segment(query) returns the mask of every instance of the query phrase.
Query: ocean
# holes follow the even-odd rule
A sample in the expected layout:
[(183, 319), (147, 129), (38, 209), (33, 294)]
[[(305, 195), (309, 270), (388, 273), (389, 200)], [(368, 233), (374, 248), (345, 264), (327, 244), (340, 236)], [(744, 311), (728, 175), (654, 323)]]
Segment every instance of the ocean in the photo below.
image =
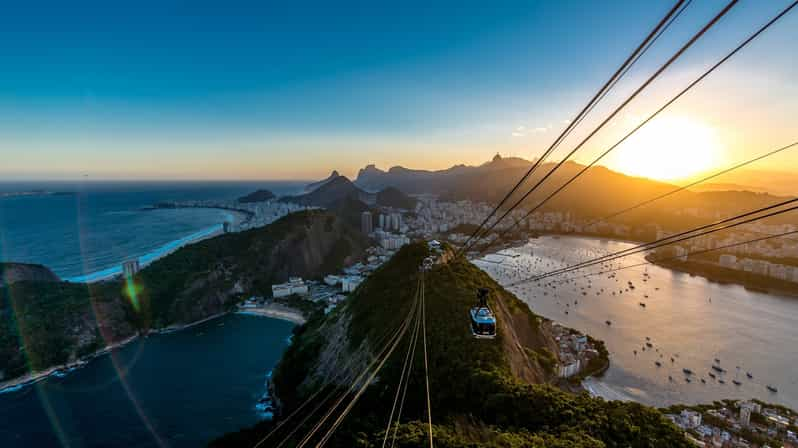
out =
[[(144, 210), (144, 208), (165, 201), (214, 200), (231, 200), (261, 188), (269, 189), (278, 196), (300, 192), (306, 183), (302, 181), (270, 181), (266, 182), (32, 182), (0, 183), (0, 261), (38, 263), (47, 266), (62, 278), (78, 281), (92, 278), (106, 270), (116, 268), (126, 259), (137, 257), (152, 260), (185, 241), (196, 239), (218, 230), (223, 222), (231, 219), (230, 212), (210, 209), (170, 209)], [(38, 191), (66, 194), (45, 194), (12, 196), (7, 193)]]
[(266, 388), (266, 377), (287, 347), (293, 323), (268, 318), (235, 314), (216, 319), (180, 331), (136, 340), (110, 355), (101, 356), (83, 367), (60, 378), (52, 376), (32, 386), (0, 394), (0, 445), (4, 448), (54, 447), (111, 447), (166, 448), (199, 447), (224, 434), (253, 425), (264, 418), (255, 407)]

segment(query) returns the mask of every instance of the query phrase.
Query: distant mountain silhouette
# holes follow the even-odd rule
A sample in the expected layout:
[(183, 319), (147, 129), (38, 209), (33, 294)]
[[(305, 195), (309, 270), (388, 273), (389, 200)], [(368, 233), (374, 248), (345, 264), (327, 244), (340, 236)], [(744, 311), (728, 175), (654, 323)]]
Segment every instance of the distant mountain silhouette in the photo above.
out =
[(385, 207), (390, 207), (409, 210), (413, 210), (416, 206), (417, 200), (405, 194), (395, 187), (388, 187), (376, 193), (376, 201), (377, 205)]
[(367, 204), (374, 204), (376, 200), (375, 195), (366, 192), (359, 188), (344, 176), (339, 175), (328, 180), (308, 193), (300, 195), (283, 197), (280, 201), (295, 203), (302, 205), (315, 206), (329, 208), (345, 199), (355, 199)]
[(238, 203), (246, 203), (263, 202), (274, 198), (275, 196), (270, 190), (260, 189), (256, 191), (239, 198), (238, 199)]
[[(432, 171), (393, 167), (386, 172), (370, 165), (360, 170), (356, 182), (359, 187), (373, 191), (394, 187), (410, 194), (430, 193), (439, 195), (444, 200), (471, 200), (494, 204), (499, 202), (531, 166), (532, 162), (517, 158), (503, 158), (499, 156), (480, 166), (457, 165), (444, 170)], [(597, 165), (589, 169), (579, 178), (541, 207), (540, 211), (562, 211), (586, 218), (599, 218), (668, 192), (674, 189), (675, 185), (649, 179), (629, 176)], [(716, 219), (717, 216), (740, 213), (775, 203), (781, 199), (771, 194), (745, 191), (706, 192), (684, 191), (617, 217), (614, 221), (635, 225), (656, 223), (668, 228), (683, 228)], [(528, 209), (537, 205), (585, 166), (573, 162), (567, 162), (522, 203)], [(513, 203), (554, 167), (554, 163), (543, 163), (509, 203)], [(793, 218), (786, 214), (771, 222), (786, 222)]]
[(331, 174), (326, 178), (322, 180), (306, 185), (304, 192), (307, 193), (311, 192), (339, 177), (341, 177), (337, 170), (333, 170)]

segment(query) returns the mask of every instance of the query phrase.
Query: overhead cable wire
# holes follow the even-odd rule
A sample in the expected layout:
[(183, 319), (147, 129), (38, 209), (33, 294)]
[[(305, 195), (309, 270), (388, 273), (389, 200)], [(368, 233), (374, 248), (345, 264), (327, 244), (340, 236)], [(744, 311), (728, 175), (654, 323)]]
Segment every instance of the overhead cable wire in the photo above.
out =
[[(501, 207), (548, 156), (553, 151), (554, 151), (584, 117), (626, 72), (631, 65), (635, 62), (641, 53), (646, 51), (649, 43), (658, 36), (658, 32), (668, 24), (670, 20), (684, 4), (684, 0), (678, 0), (674, 5), (627, 58), (576, 116), (568, 122), (566, 127), (550, 146), (534, 163), (516, 184), (505, 195), (467, 240), (466, 244), (476, 237), (480, 231)], [(458, 251), (457, 256), (465, 252)]]
[(517, 200), (497, 219), (481, 233), (481, 237), (469, 245), (464, 244), (461, 250), (464, 254), (469, 250), (485, 235), (495, 228), (504, 218), (508, 216), (564, 164), (596, 134), (656, 79), (677, 60), (699, 39), (721, 19), (739, 0), (732, 0), (697, 32), (624, 101), (618, 106), (592, 131), (563, 158), (553, 167), (531, 188)]
[[(567, 181), (534, 207), (526, 212), (519, 220), (515, 220), (513, 224), (506, 229), (485, 248), (481, 249), (482, 254), (493, 244), (501, 239), (521, 222), (558, 194), (593, 166), (649, 122), (722, 65), (790, 11), (798, 4), (798, 0), (796, 0), (785, 8), (736, 47), (662, 106), (589, 164), (584, 167)], [(544, 181), (546, 177), (517, 202), (516, 206), (525, 199), (536, 188)], [(576, 151), (573, 151), (548, 173), (550, 174), (569, 158)]]

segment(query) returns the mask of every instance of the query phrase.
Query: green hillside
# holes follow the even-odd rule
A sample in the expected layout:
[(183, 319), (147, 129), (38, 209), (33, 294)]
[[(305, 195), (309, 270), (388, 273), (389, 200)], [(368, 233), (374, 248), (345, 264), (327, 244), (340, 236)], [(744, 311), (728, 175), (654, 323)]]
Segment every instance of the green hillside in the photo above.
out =
[[(436, 266), (425, 278), (430, 391), (435, 443), (437, 447), (567, 447), (690, 447), (679, 431), (656, 410), (638, 404), (614, 402), (568, 393), (550, 385), (551, 376), (533, 353), (545, 353), (551, 343), (546, 321), (531, 313), (526, 306), (470, 263), (462, 261)], [(287, 415), (309, 397), (314, 397), (307, 409), (319, 404), (324, 411), (330, 404), (320, 399), (330, 393), (336, 398), (351, 383), (357, 372), (372, 360), (387, 332), (397, 328), (412, 307), (420, 262), (427, 253), (425, 245), (419, 244), (407, 246), (364, 282), (345, 305), (326, 317), (298, 329), (293, 344), (275, 372), (275, 389)], [(406, 337), (326, 446), (347, 447), (380, 447), (410, 337)], [(413, 360), (408, 391), (397, 436), (399, 447), (425, 446), (427, 435), (423, 359), (419, 348)], [(470, 333), (467, 311), (474, 304), (476, 287), (491, 288), (491, 305), (498, 315), (498, 335), (494, 340), (475, 340)], [(263, 423), (213, 442), (214, 447), (251, 446), (272, 428), (273, 423)], [(310, 417), (283, 446), (294, 446), (320, 417), (305, 409), (298, 414)], [(299, 421), (291, 420), (262, 446), (276, 446)]]

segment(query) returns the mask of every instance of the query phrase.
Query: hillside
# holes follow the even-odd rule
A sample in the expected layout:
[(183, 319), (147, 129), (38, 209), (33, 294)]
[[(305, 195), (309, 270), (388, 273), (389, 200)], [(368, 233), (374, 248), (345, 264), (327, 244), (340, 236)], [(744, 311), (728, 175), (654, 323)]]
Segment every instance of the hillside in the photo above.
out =
[(263, 202), (275, 198), (275, 195), (269, 190), (264, 189), (260, 189), (254, 192), (238, 198), (237, 201), (240, 203), (248, 203)]
[(52, 282), (56, 282), (60, 281), (57, 275), (45, 266), (37, 264), (15, 263), (0, 263), (0, 287), (18, 282), (25, 281)]
[(6, 380), (27, 373), (26, 355), (34, 371), (71, 361), (139, 332), (190, 323), (231, 309), (243, 295), (271, 295), (270, 285), (296, 275), (311, 279), (339, 271), (343, 265), (356, 260), (363, 254), (366, 244), (361, 235), (332, 213), (319, 211), (307, 211), (288, 215), (268, 226), (239, 233), (226, 234), (184, 247), (146, 267), (134, 277), (134, 285), (126, 285), (117, 280), (87, 285), (62, 282), (18, 282), (0, 290), (0, 364)]
[(375, 200), (373, 195), (364, 191), (359, 188), (344, 176), (337, 176), (325, 182), (320, 186), (305, 194), (300, 195), (283, 197), (280, 201), (294, 203), (302, 205), (323, 207), (328, 208), (346, 199), (356, 199), (368, 204), (373, 204)]
[[(435, 447), (690, 447), (679, 431), (656, 410), (633, 403), (608, 402), (562, 391), (547, 383), (553, 379), (542, 361), (552, 342), (545, 320), (533, 314), (525, 305), (468, 262), (460, 261), (435, 267), (425, 278), (430, 387)], [(417, 244), (405, 247), (363, 283), (344, 305), (329, 315), (297, 329), (293, 342), (275, 372), (274, 387), (287, 416), (307, 397), (337, 397), (362, 367), (372, 360), (389, 330), (397, 328), (412, 306), (420, 262), (427, 254), (426, 245)], [(370, 385), (326, 446), (343, 447), (380, 446), (407, 348), (405, 339)], [(423, 358), (419, 350), (413, 358), (408, 390), (397, 440), (399, 447), (424, 447), (426, 438)], [(492, 289), (490, 302), (498, 317), (498, 334), (495, 340), (477, 340), (471, 336), (467, 314), (478, 286)], [(268, 422), (224, 437), (210, 444), (215, 447), (252, 446), (276, 424)], [(332, 402), (313, 398), (309, 410), (319, 405), (322, 410), (299, 427), (285, 446), (294, 446)], [(274, 446), (289, 432), (281, 429), (265, 446)], [(292, 419), (284, 428), (294, 429), (298, 423)], [(308, 416), (307, 409), (299, 415)]]
[(417, 200), (405, 194), (397, 188), (391, 187), (387, 187), (376, 194), (376, 202), (379, 206), (396, 208), (408, 210), (412, 210), (416, 207)]
[[(532, 162), (514, 158), (509, 159), (495, 158), (490, 162), (477, 166), (458, 166), (438, 171), (412, 170), (398, 166), (383, 172), (372, 165), (360, 170), (355, 182), (358, 186), (373, 190), (394, 187), (411, 194), (432, 193), (449, 200), (467, 200), (497, 203), (528, 170)], [(600, 166), (590, 169), (545, 205), (540, 211), (560, 211), (588, 219), (601, 217), (671, 191), (674, 185), (643, 178), (629, 176)], [(769, 205), (784, 199), (771, 194), (742, 191), (705, 192), (683, 191), (646, 207), (618, 216), (614, 221), (632, 225), (643, 225), (655, 222), (670, 230), (684, 229), (715, 219), (717, 214), (728, 215)], [(567, 162), (538, 189), (524, 201), (523, 206), (531, 209), (585, 167), (573, 162)], [(529, 189), (554, 167), (554, 163), (543, 163), (525, 183), (524, 191)], [(700, 209), (700, 216), (685, 216), (685, 211)], [(786, 222), (793, 218), (786, 216), (774, 218), (772, 222)], [(518, 192), (511, 201), (515, 201), (522, 195)]]
[(335, 179), (341, 176), (340, 175), (337, 170), (333, 170), (330, 175), (326, 178), (316, 182), (311, 183), (305, 186), (304, 190), (305, 194), (313, 191)]

